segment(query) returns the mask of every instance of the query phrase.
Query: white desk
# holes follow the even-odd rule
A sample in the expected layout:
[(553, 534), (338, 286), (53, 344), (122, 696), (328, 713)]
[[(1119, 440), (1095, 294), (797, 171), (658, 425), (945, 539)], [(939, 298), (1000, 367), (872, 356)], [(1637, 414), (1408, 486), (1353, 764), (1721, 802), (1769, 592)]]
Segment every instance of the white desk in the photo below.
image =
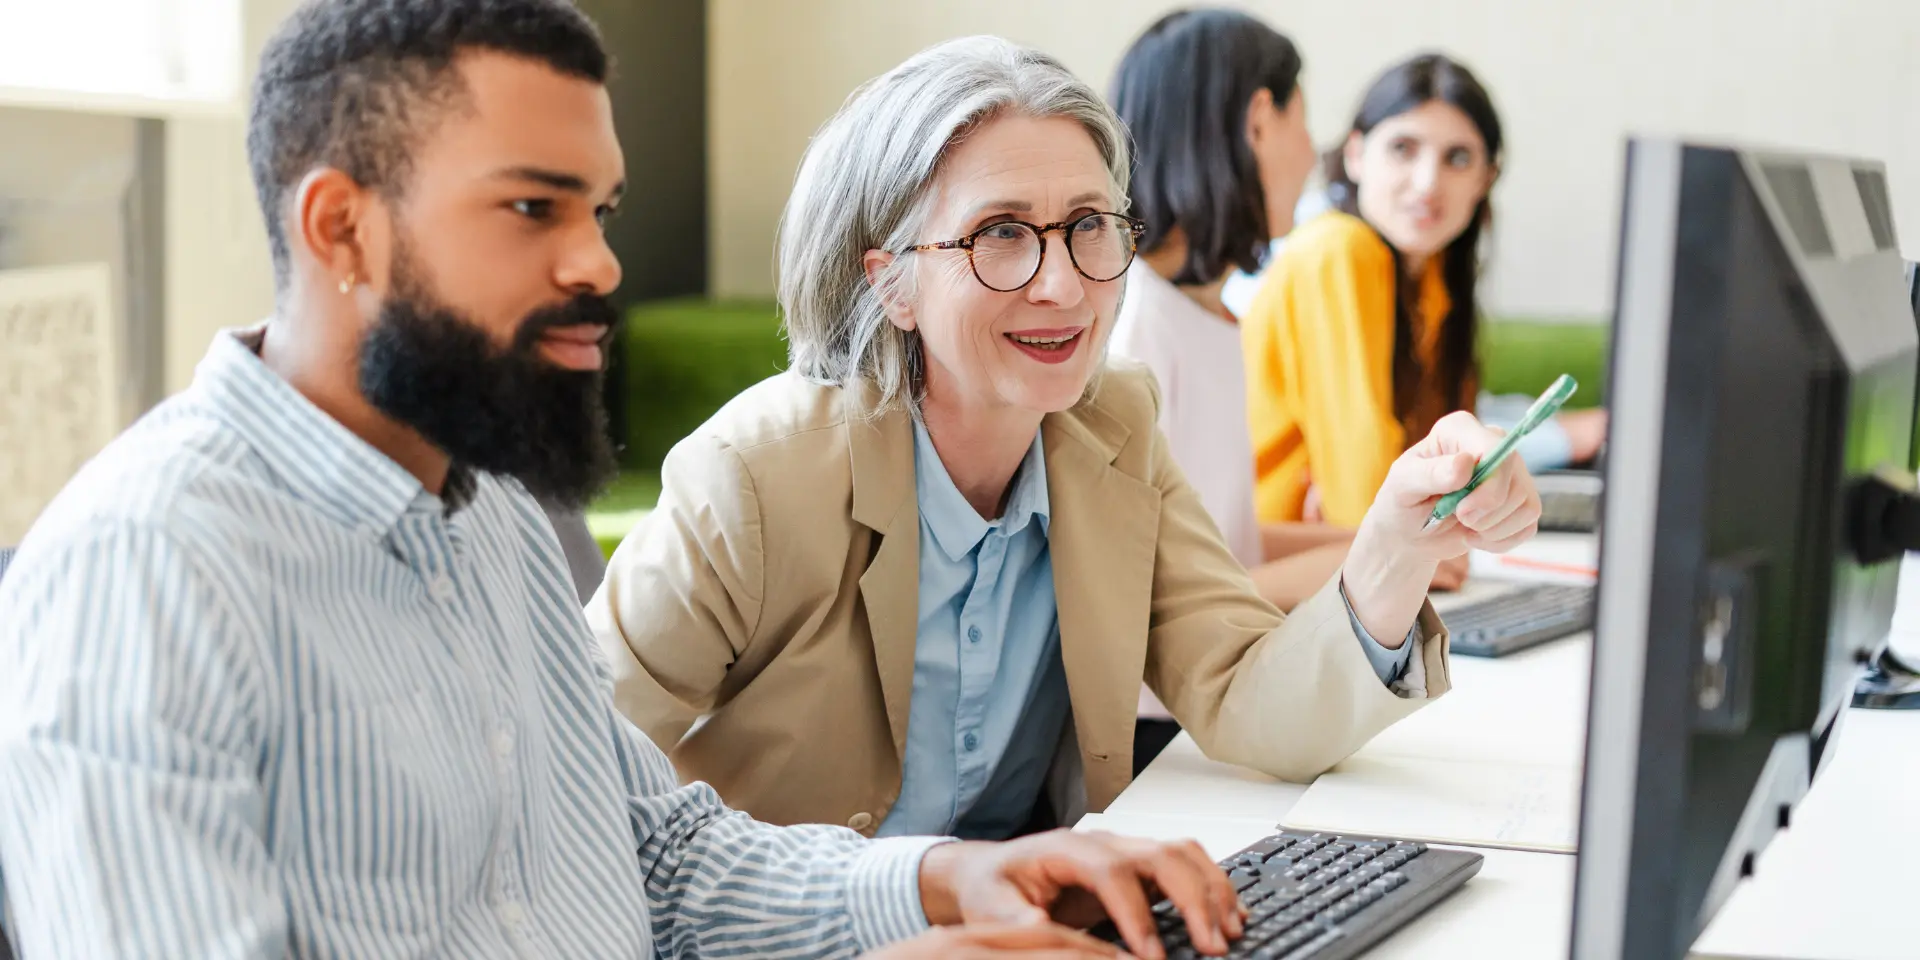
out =
[[(1793, 829), (1778, 836), (1759, 862), (1756, 878), (1736, 891), (1696, 946), (1696, 957), (1783, 960), (1907, 960), (1920, 956), (1920, 898), (1911, 880), (1912, 863), (1920, 862), (1920, 713), (1851, 712), (1845, 719), (1835, 755), (1798, 812)], [(1374, 746), (1459, 755), (1570, 762), (1583, 753), (1591, 639), (1577, 636), (1497, 660), (1453, 659), (1454, 691), (1376, 738)], [(1370, 957), (1550, 958), (1567, 954), (1575, 862), (1573, 856), (1478, 849), (1488, 859), (1470, 885), (1379, 947)], [(1221, 857), (1270, 832), (1307, 788), (1206, 759), (1183, 733), (1103, 815), (1090, 816), (1081, 827), (1158, 838), (1194, 837)], [(1914, 592), (1903, 591), (1901, 623), (1919, 606)]]

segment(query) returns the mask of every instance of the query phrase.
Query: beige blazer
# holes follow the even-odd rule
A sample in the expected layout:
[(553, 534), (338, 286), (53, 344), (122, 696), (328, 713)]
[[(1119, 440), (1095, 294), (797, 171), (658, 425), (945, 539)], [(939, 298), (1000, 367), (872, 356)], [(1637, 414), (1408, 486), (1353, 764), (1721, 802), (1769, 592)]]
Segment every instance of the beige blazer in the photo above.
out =
[[(668, 752), (683, 778), (711, 783), (729, 803), (773, 823), (835, 823), (871, 834), (899, 796), (915, 657), (920, 519), (917, 505), (911, 419), (902, 411), (873, 416), (869, 391), (818, 385), (786, 373), (745, 391), (669, 454), (660, 506), (620, 545), (586, 614), (613, 669), (617, 707)], [(1298, 781), (1310, 780), (1448, 687), (1447, 634), (1429, 606), (1420, 616), (1421, 649), (1397, 691), (1379, 682), (1353, 630), (1336, 579), (1288, 617), (1258, 597), (1156, 430), (1158, 392), (1145, 368), (1114, 361), (1091, 400), (1044, 420), (1042, 431), (1051, 514), (1049, 539), (1072, 718), (1049, 779), (1049, 796), (1065, 822), (1106, 807), (1129, 783), (1137, 694), (1143, 679), (1210, 757)]]

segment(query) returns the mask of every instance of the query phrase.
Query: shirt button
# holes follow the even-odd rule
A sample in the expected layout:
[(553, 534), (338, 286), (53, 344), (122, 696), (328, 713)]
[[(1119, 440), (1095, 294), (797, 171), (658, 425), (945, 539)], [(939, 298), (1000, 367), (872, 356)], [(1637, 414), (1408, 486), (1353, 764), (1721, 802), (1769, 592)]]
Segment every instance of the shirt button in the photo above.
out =
[(438, 576), (431, 581), (429, 587), (430, 594), (437, 601), (446, 602), (452, 599), (455, 593), (455, 588), (451, 579), (445, 576)]
[(967, 631), (967, 638), (970, 643), (979, 643), (982, 637), (982, 633), (978, 626), (970, 626)]
[(964, 749), (968, 752), (973, 752), (977, 750), (979, 745), (978, 735), (972, 732), (968, 732), (963, 739), (963, 743)]
[(507, 758), (511, 756), (514, 748), (514, 738), (510, 728), (502, 727), (494, 733), (492, 740), (492, 748), (498, 757)]
[(847, 826), (856, 831), (864, 831), (873, 826), (874, 820), (871, 814), (863, 811), (855, 814), (849, 819)]

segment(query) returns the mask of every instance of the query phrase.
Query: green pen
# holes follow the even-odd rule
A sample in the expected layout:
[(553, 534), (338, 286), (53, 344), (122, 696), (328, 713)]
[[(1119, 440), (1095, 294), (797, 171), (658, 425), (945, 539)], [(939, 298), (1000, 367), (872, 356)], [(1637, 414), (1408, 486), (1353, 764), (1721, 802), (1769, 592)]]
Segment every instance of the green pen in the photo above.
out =
[(1563, 374), (1533, 403), (1517, 426), (1510, 432), (1485, 456), (1478, 463), (1466, 486), (1440, 498), (1423, 529), (1430, 530), (1452, 515), (1461, 503), (1489, 476), (1497, 469), (1527, 435), (1555, 414), (1578, 389), (1578, 384), (1571, 376)]

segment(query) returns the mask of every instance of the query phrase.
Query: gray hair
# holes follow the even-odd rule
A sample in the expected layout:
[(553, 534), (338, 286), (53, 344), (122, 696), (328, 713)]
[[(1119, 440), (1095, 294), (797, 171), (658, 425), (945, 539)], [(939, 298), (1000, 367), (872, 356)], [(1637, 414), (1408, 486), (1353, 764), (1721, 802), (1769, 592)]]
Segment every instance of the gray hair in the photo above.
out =
[(917, 407), (925, 379), (919, 334), (895, 328), (886, 317), (885, 296), (912, 296), (908, 258), (900, 257), (872, 284), (866, 277), (862, 256), (870, 249), (898, 252), (915, 243), (931, 206), (930, 187), (949, 148), (984, 121), (1010, 114), (1075, 120), (1090, 134), (1108, 169), (1116, 202), (1124, 206), (1130, 161), (1125, 126), (1097, 92), (1048, 55), (996, 37), (984, 36), (950, 40), (926, 49), (885, 74), (860, 86), (816, 135), (806, 153), (781, 220), (778, 237), (778, 295), (794, 371), (810, 380), (848, 387), (865, 382), (878, 390), (878, 408)]

